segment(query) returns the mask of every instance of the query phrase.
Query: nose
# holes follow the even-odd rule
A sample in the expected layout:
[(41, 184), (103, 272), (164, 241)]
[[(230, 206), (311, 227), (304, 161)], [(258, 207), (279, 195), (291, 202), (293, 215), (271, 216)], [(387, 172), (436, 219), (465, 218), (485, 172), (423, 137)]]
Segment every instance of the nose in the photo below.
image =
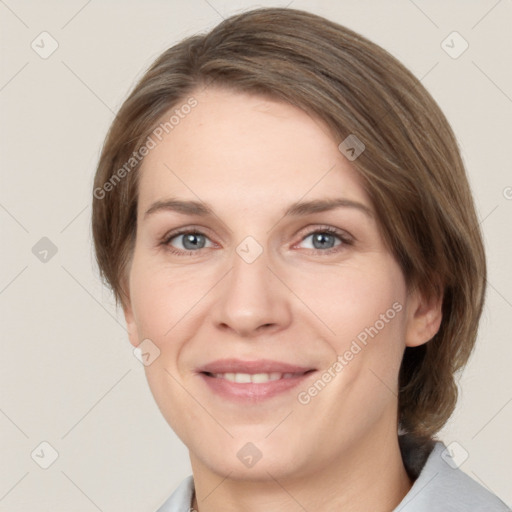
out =
[(274, 333), (286, 328), (291, 323), (290, 291), (277, 276), (278, 272), (270, 267), (267, 255), (265, 251), (250, 263), (246, 261), (234, 250), (231, 270), (216, 288), (217, 292), (212, 312), (213, 319), (218, 329), (235, 333), (240, 337), (252, 338), (262, 334)]

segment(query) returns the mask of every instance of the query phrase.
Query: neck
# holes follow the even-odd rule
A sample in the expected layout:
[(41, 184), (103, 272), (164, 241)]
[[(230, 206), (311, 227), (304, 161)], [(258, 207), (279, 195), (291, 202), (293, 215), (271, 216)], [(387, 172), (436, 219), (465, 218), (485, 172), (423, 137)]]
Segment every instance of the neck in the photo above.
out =
[(344, 452), (322, 467), (319, 472), (316, 468), (305, 477), (295, 478), (292, 474), (276, 478), (269, 476), (268, 480), (249, 481), (245, 480), (236, 480), (213, 473), (199, 461), (191, 456), (192, 467), (194, 476), (195, 492), (192, 506), (196, 512), (212, 512), (220, 510), (231, 512), (242, 510), (250, 512), (278, 512), (296, 511), (298, 506), (306, 510), (342, 510), (346, 512), (365, 512), (369, 510), (377, 512), (392, 512), (410, 489), (412, 484), (403, 464), (395, 430), (388, 439), (373, 435), (368, 441)]

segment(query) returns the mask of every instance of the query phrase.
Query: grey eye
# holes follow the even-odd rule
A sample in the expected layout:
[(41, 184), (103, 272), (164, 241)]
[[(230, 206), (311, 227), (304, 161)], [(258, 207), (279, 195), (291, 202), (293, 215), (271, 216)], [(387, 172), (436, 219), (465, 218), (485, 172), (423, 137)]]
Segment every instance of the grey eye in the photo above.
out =
[(176, 247), (174, 240), (182, 240), (182, 247), (177, 247), (178, 249), (187, 250), (203, 249), (206, 245), (207, 237), (200, 233), (191, 232), (189, 233), (182, 233), (172, 238), (169, 242), (172, 246)]
[[(313, 247), (308, 247), (306, 248), (319, 249), (330, 249), (336, 246), (341, 244), (341, 240), (339, 236), (326, 232), (321, 231), (317, 231), (307, 236), (303, 239), (302, 243), (311, 238)], [(336, 243), (336, 239), (340, 240)]]

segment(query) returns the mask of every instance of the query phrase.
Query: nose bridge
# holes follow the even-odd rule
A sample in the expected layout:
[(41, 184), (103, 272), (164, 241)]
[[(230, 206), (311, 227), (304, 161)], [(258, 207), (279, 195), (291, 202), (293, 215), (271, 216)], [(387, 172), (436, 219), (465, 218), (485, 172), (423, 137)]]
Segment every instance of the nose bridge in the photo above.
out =
[(230, 261), (231, 265), (231, 270), (220, 289), (215, 314), (215, 321), (218, 325), (227, 326), (241, 335), (248, 336), (263, 326), (278, 328), (283, 326), (289, 322), (290, 313), (286, 292), (283, 286), (275, 277), (268, 266), (272, 267), (268, 251), (252, 237), (246, 237), (234, 250)]

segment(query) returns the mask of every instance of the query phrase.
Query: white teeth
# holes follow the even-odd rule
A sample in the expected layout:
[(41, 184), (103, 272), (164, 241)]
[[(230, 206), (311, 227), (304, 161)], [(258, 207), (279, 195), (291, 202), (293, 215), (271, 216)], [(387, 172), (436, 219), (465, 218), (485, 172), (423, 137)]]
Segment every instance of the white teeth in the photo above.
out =
[(238, 383), (250, 383), (251, 381), (251, 375), (247, 374), (239, 373), (235, 373), (234, 376), (234, 381)]
[(256, 374), (236, 373), (217, 373), (212, 375), (216, 378), (221, 378), (232, 382), (241, 383), (265, 383), (269, 381), (273, 381), (278, 380), (284, 378), (291, 378), (296, 374), (290, 373), (285, 373), (273, 372), (271, 373), (260, 373)]
[(278, 372), (273, 372), (268, 374), (266, 373), (255, 374), (251, 375), (251, 382), (256, 383), (264, 383), (270, 381), (274, 381), (283, 378), (283, 374), (282, 374)]

